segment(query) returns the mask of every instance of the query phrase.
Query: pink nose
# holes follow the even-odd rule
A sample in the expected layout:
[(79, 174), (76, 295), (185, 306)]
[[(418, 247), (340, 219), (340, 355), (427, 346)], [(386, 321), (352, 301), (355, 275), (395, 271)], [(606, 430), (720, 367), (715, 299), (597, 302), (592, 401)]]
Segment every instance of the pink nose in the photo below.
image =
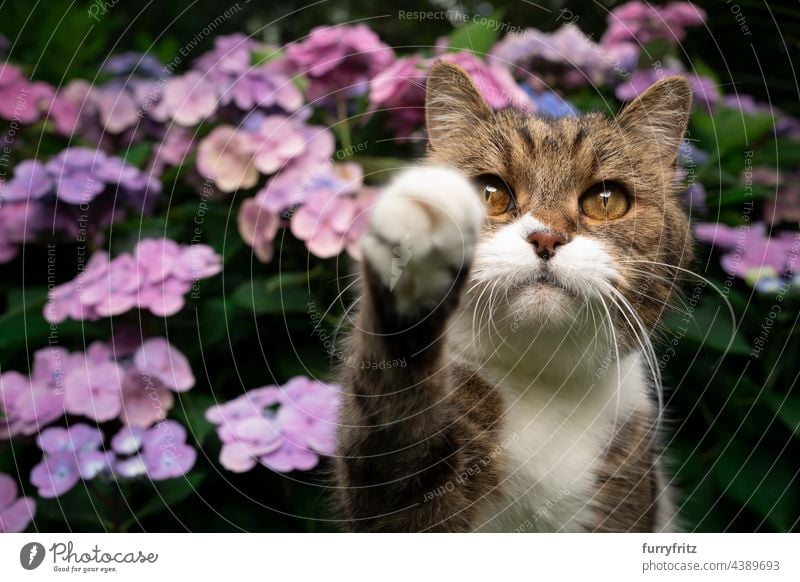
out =
[(536, 253), (542, 260), (549, 260), (555, 253), (556, 248), (567, 243), (568, 239), (564, 235), (548, 231), (537, 231), (529, 235), (527, 239), (533, 246)]

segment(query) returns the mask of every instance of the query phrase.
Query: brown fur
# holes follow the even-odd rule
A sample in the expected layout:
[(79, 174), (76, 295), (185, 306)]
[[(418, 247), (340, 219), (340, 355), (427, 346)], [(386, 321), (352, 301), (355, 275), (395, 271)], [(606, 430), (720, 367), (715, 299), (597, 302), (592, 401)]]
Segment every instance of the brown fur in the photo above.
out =
[[(580, 118), (545, 119), (509, 109), (493, 112), (483, 101), (464, 72), (452, 64), (440, 63), (432, 69), (428, 82), (429, 161), (459, 169), (467, 175), (495, 174), (507, 181), (516, 194), (519, 213), (531, 211), (554, 231), (570, 236), (580, 233), (600, 239), (616, 252), (624, 275), (620, 288), (650, 330), (655, 328), (674, 290), (675, 270), (647, 263), (630, 263), (629, 258), (685, 267), (691, 262), (689, 223), (676, 198), (675, 159), (690, 104), (688, 84), (682, 78), (667, 78), (611, 120), (593, 112)], [(351, 529), (362, 531), (472, 531), (476, 513), (485, 498), (503, 493), (498, 487), (504, 476), (503, 452), (497, 448), (503, 425), (501, 397), (478, 374), (450, 364), (444, 345), (447, 324), (458, 303), (467, 271), (456, 274), (453, 289), (435, 309), (402, 318), (393, 309), (390, 293), (364, 263), (362, 270), (364, 298), (347, 348), (356, 362), (405, 360), (407, 366), (378, 370), (343, 367), (341, 381), (347, 390), (339, 438), (337, 473), (341, 507)], [(618, 429), (597, 477), (596, 523), (585, 526), (594, 531), (652, 531), (657, 500), (652, 422), (650, 411), (639, 411)], [(619, 182), (635, 199), (630, 213), (610, 223), (596, 222), (579, 213), (578, 198), (590, 186), (602, 180)], [(487, 221), (484, 237), (511, 219), (507, 216)]]

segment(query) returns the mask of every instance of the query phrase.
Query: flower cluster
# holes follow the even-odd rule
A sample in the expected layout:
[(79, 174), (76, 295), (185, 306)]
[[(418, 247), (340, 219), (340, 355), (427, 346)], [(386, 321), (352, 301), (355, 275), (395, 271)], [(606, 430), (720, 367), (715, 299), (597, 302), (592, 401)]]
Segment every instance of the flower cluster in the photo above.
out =
[(737, 228), (714, 223), (702, 223), (695, 226), (695, 232), (698, 239), (725, 251), (720, 260), (721, 265), (727, 273), (745, 280), (761, 292), (772, 292), (782, 288), (792, 286), (800, 290), (800, 235), (796, 233), (784, 232), (774, 236), (768, 236), (765, 223), (744, 224)]
[(74, 424), (67, 428), (57, 427), (48, 428), (41, 432), (35, 441), (44, 454), (42, 460), (31, 470), (31, 481), (37, 488), (39, 495), (44, 498), (60, 497), (74, 487), (80, 480), (89, 481), (102, 474), (126, 478), (145, 476), (155, 481), (179, 477), (191, 470), (196, 460), (196, 449), (186, 444), (186, 430), (175, 421), (165, 421), (147, 430), (137, 427), (124, 427), (111, 439), (111, 450), (105, 450), (103, 431), (82, 423)]
[(338, 387), (301, 377), (295, 377), (281, 387), (271, 386), (251, 390), (231, 401), (210, 408), (206, 413), (207, 420), (217, 426), (217, 433), (223, 444), (220, 456), (220, 463), (229, 470), (235, 472), (245, 472), (254, 468), (259, 462), (272, 470), (285, 473), (295, 470), (310, 470), (318, 464), (320, 455), (330, 455), (334, 452), (336, 422), (340, 400)]
[(189, 362), (183, 354), (162, 337), (149, 338), (137, 347), (122, 332), (112, 345), (101, 342), (92, 343), (85, 352), (70, 352), (64, 348), (52, 346), (36, 351), (30, 378), (12, 370), (0, 374), (0, 439), (7, 439), (19, 434), (30, 435), (66, 414), (83, 416), (101, 422), (117, 419), (128, 425), (146, 427), (164, 418), (173, 405), (173, 392), (182, 392), (191, 389), (195, 382)]
[(639, 0), (634, 0), (612, 10), (608, 19), (608, 27), (602, 38), (602, 42), (607, 45), (622, 43), (630, 43), (641, 45), (657, 40), (665, 40), (674, 46), (685, 38), (687, 28), (702, 25), (706, 19), (706, 12), (691, 2), (672, 2), (664, 6), (659, 6)]
[(8, 227), (0, 230), (0, 262), (8, 261), (16, 255), (19, 244), (35, 239), (37, 234), (51, 228), (69, 237), (85, 240), (123, 216), (126, 209), (141, 213), (150, 210), (161, 187), (160, 182), (119, 158), (94, 149), (75, 147), (64, 150), (45, 163), (34, 160), (24, 161), (16, 165), (13, 179), (1, 184), (4, 202), (0, 209), (0, 224)]
[(36, 501), (28, 497), (17, 497), (18, 493), (16, 481), (10, 476), (0, 472), (0, 533), (16, 533), (24, 531), (33, 518), (36, 511)]
[(153, 314), (164, 317), (174, 315), (185, 306), (185, 294), (191, 290), (193, 282), (216, 275), (222, 270), (221, 257), (208, 246), (199, 244), (181, 245), (169, 239), (142, 239), (132, 253), (123, 253), (111, 260), (106, 252), (96, 252), (75, 279), (52, 289), (44, 309), (45, 318), (52, 323), (59, 323), (68, 318), (80, 320), (92, 320), (121, 314), (135, 307), (148, 310)]

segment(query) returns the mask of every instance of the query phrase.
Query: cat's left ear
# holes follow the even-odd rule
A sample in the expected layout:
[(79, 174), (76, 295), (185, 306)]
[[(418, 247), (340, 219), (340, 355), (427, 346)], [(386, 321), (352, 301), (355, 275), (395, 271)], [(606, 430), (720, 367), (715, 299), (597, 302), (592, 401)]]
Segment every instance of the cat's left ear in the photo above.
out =
[(646, 146), (653, 146), (659, 149), (659, 155), (666, 164), (672, 164), (676, 159), (683, 136), (688, 124), (692, 101), (692, 94), (690, 85), (684, 77), (670, 76), (658, 81), (624, 108), (618, 116), (617, 121), (626, 134), (634, 136)]

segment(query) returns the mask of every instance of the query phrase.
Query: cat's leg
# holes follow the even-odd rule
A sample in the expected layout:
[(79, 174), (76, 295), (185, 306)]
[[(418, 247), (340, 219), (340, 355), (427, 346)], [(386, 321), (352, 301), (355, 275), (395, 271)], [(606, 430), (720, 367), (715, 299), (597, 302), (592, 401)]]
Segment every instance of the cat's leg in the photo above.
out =
[[(362, 243), (363, 296), (354, 332), (349, 339), (349, 357), (343, 369), (345, 397), (339, 437), (337, 472), (342, 507), (351, 529), (401, 531), (439, 530), (462, 531), (471, 529), (471, 506), (491, 472), (473, 477), (472, 466), (485, 456), (491, 445), (483, 429), (462, 412), (453, 393), (459, 386), (446, 359), (444, 339), (449, 318), (457, 306), (484, 216), (483, 206), (471, 183), (456, 171), (435, 167), (410, 168), (394, 180), (381, 195)], [(461, 475), (469, 469), (469, 480)]]

